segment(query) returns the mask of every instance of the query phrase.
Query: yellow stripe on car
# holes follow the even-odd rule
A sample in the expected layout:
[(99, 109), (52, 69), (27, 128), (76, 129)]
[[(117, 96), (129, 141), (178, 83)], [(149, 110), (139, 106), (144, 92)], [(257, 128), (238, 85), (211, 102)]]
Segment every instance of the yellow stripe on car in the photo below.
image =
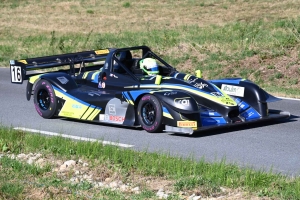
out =
[(61, 91), (54, 89), (55, 94), (56, 96), (65, 100), (65, 102), (62, 108), (58, 114), (58, 116), (75, 118), (78, 119), (87, 119), (94, 110), (96, 108), (90, 108), (89, 106), (79, 102), (74, 99), (71, 98), (61, 92)]
[(171, 119), (174, 119), (171, 114), (164, 112), (163, 111), (163, 116)]
[(82, 77), (82, 79), (86, 79), (86, 78), (90, 72), (85, 72)]
[(89, 107), (87, 111), (85, 112), (81, 118), (81, 119), (85, 120), (89, 120), (88, 119), (94, 111), (95, 108), (93, 107)]
[(34, 84), (40, 77), (41, 76), (45, 74), (38, 74), (40, 75), (31, 76), (28, 81), (32, 84)]
[(18, 62), (20, 62), (26, 65), (27, 64), (28, 64), (26, 60), (18, 60)]
[(184, 78), (184, 80), (188, 80), (191, 76), (190, 74), (186, 74)]
[(91, 115), (86, 119), (89, 120), (93, 120), (96, 116), (97, 115), (99, 114), (101, 110), (100, 110), (96, 108), (95, 108)]
[(94, 80), (96, 75), (97, 75), (98, 71), (97, 71), (93, 73), (91, 79), (92, 80)]
[(97, 55), (102, 54), (108, 54), (109, 52), (109, 50), (108, 49), (104, 49), (102, 50), (96, 50), (95, 52)]
[(215, 102), (220, 103), (227, 106), (236, 106), (237, 104), (234, 100), (230, 98), (227, 94), (220, 90), (221, 91), (223, 96), (218, 96), (220, 97), (210, 95), (203, 92), (198, 91), (194, 89), (187, 87), (175, 85), (165, 84), (155, 85), (157, 84), (146, 84), (144, 85), (140, 85), (140, 88), (160, 89), (176, 89), (190, 92), (190, 93), (198, 95)]

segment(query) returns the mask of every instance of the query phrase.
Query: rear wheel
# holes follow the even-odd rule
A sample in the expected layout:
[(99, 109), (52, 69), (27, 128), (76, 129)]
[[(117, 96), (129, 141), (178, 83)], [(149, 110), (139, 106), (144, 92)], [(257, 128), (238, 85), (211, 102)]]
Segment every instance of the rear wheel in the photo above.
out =
[(148, 94), (147, 94), (143, 96), (139, 102), (138, 107), (138, 118), (140, 125), (141, 123), (142, 128), (148, 132), (154, 133), (155, 132), (161, 132), (163, 127), (162, 122), (162, 109), (161, 105), (159, 101), (155, 96)]
[(42, 79), (37, 82), (37, 83), (34, 90), (34, 102), (35, 108), (39, 115), (43, 117), (44, 118), (52, 118), (54, 117), (57, 105), (57, 103), (54, 91), (52, 85), (46, 80)]

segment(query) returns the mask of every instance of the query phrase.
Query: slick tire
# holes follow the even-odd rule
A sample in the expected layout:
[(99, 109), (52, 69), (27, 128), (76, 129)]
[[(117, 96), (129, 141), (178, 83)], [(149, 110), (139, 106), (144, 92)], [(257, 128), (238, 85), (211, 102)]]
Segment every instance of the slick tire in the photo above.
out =
[(57, 105), (57, 101), (55, 95), (55, 93), (52, 86), (47, 80), (41, 79), (36, 84), (34, 91), (34, 105), (37, 112), (40, 116), (47, 119), (55, 117), (54, 116), (56, 111)]
[(162, 113), (162, 108), (161, 104), (158, 99), (154, 96), (149, 94), (145, 94), (139, 101), (137, 110), (138, 118), (139, 122), (143, 129), (147, 131), (147, 132), (154, 133), (161, 132), (163, 126), (162, 122), (163, 118)]

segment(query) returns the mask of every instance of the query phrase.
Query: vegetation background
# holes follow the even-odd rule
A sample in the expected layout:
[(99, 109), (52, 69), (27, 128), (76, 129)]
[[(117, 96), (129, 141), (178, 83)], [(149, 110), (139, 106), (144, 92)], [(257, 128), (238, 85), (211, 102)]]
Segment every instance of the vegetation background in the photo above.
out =
[(20, 59), (57, 54), (112, 47), (124, 47), (138, 45), (145, 45), (149, 46), (179, 70), (192, 73), (197, 69), (202, 69), (204, 78), (213, 79), (228, 77), (242, 77), (253, 81), (274, 95), (300, 97), (300, 64), (299, 60), (300, 20), (299, 14), (300, 4), (297, 0), (177, 0), (150, 0), (146, 1), (136, 0), (129, 1), (117, 0), (28, 0), (24, 1), (12, 0), (1, 0), (0, 17), (0, 65), (8, 68), (10, 59)]

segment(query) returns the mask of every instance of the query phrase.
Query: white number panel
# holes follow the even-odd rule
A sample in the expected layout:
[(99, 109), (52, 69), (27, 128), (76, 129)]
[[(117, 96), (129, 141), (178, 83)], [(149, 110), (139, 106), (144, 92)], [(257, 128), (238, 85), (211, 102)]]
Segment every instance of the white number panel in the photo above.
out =
[(10, 68), (11, 66), (11, 82), (14, 83), (21, 83), (23, 82), (22, 78), (22, 74), (21, 67), (19, 66), (12, 66), (11, 64)]

